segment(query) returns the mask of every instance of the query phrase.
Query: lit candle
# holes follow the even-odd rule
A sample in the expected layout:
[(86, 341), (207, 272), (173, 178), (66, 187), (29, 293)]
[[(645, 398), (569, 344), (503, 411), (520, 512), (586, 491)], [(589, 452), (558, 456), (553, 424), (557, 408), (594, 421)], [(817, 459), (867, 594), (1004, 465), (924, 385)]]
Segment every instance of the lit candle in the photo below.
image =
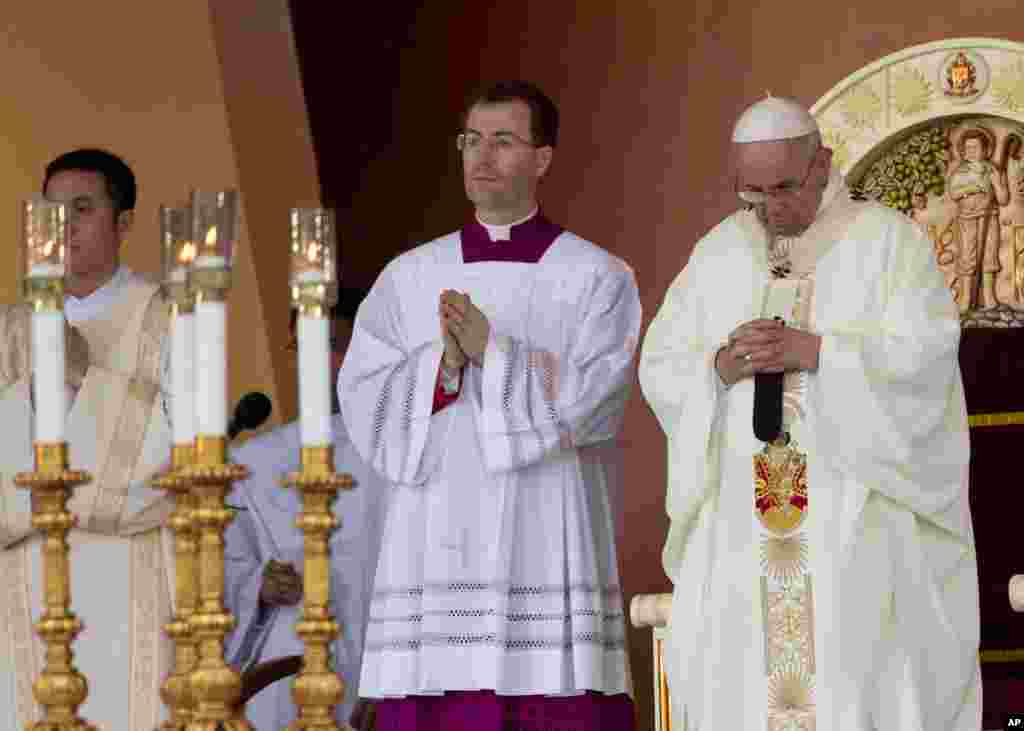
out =
[(64, 314), (61, 310), (35, 311), (31, 319), (33, 390), (35, 409), (35, 442), (55, 443), (64, 441), (67, 398), (65, 379), (65, 364), (66, 358), (64, 332)]
[(299, 357), (300, 417), (302, 446), (325, 446), (333, 444), (331, 413), (331, 389), (329, 368), (330, 348), (330, 323), (327, 318), (299, 315), (297, 325)]
[(23, 225), (22, 232), (26, 266), (24, 271), (27, 297), (33, 308), (31, 319), (32, 394), (34, 406), (34, 440), (39, 443), (59, 443), (65, 440), (65, 424), (68, 401), (65, 367), (66, 362), (65, 321), (63, 310), (63, 290), (48, 280), (62, 280), (68, 263), (65, 244), (67, 232), (66, 210), (63, 204), (48, 201), (37, 196), (22, 204)]
[(29, 268), (28, 276), (34, 278), (63, 278), (65, 269), (63, 262), (65, 253), (63, 245), (59, 246), (57, 261), (52, 261), (56, 242), (48, 239), (37, 252), (39, 260), (33, 262)]
[(183, 244), (176, 258), (176, 264), (168, 274), (168, 279), (171, 283), (180, 284), (185, 284), (187, 280), (188, 269), (196, 257), (196, 248), (194, 243), (188, 241)]
[(320, 271), (304, 271), (297, 274), (295, 281), (300, 284), (319, 284), (325, 282), (325, 278)]
[(193, 269), (223, 269), (226, 265), (225, 257), (213, 255), (201, 255), (196, 258), (193, 263)]
[(226, 408), (226, 322), (225, 303), (221, 301), (200, 301), (195, 306), (195, 365), (196, 431), (199, 436), (226, 436), (227, 417)]
[(324, 283), (326, 280), (324, 273), (321, 268), (320, 256), (323, 248), (322, 245), (316, 242), (310, 242), (306, 245), (303, 256), (309, 267), (299, 271), (295, 278), (295, 282), (299, 284), (317, 284)]
[(194, 381), (196, 437), (225, 437), (227, 430), (226, 299), (229, 281), (225, 278), (211, 282), (196, 278), (196, 273), (208, 270), (218, 270), (226, 274), (230, 272), (230, 258), (237, 227), (237, 193), (233, 191), (194, 191), (192, 197), (192, 241), (196, 246), (192, 267), (193, 284), (196, 288), (196, 302), (194, 307), (195, 349)]
[(290, 253), (292, 294), (294, 303), (299, 309), (297, 321), (297, 335), (299, 355), (299, 395), (301, 440), (304, 447), (327, 446), (334, 444), (331, 411), (330, 352), (330, 319), (326, 315), (333, 298), (335, 236), (333, 212), (318, 208), (296, 208), (291, 211)]
[[(225, 257), (217, 254), (202, 253), (193, 260), (193, 267), (199, 269), (222, 269), (226, 267), (226, 261)], [(216, 251), (218, 242), (217, 235), (218, 235), (217, 228), (214, 224), (206, 231), (204, 251)]]
[(65, 269), (62, 264), (56, 264), (41, 262), (32, 264), (29, 270), (28, 276), (34, 278), (64, 278)]

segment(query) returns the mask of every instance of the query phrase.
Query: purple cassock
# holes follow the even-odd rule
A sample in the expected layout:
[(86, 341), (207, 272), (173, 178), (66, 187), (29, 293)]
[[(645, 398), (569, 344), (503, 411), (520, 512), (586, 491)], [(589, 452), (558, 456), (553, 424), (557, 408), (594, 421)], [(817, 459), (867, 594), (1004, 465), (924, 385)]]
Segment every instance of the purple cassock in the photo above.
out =
[(546, 217), (539, 213), (525, 222), (510, 227), (510, 238), (506, 241), (493, 241), (484, 225), (475, 220), (467, 223), (463, 228), (460, 235), (462, 248), (463, 262), (467, 264), (486, 262), (511, 262), (536, 264), (554, 241), (563, 231), (562, 227), (549, 221)]

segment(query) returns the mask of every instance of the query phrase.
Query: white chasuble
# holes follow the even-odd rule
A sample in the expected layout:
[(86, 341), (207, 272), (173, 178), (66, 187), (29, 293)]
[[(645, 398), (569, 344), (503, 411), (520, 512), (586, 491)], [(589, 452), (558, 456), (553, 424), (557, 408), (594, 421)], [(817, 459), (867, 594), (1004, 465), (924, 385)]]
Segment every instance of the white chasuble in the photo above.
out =
[[(67, 313), (89, 344), (91, 362), (67, 417), (70, 466), (90, 472), (94, 481), (77, 489), (68, 505), (79, 521), (69, 535), (72, 609), (85, 627), (72, 646), (75, 664), (89, 682), (89, 694), (80, 715), (105, 729), (152, 729), (164, 716), (158, 689), (172, 662), (172, 648), (161, 629), (171, 616), (171, 575), (160, 525), (170, 508), (163, 495), (146, 487), (144, 481), (169, 460), (170, 432), (161, 396), (162, 346), (168, 325), (168, 310), (156, 286), (123, 270), (110, 283), (82, 302), (96, 298), (102, 305), (83, 311), (84, 319), (76, 321), (70, 307)], [(3, 513), (1, 562), (6, 588), (0, 599), (0, 728), (21, 728), (39, 715), (30, 687), (44, 666), (43, 646), (31, 626), (42, 610), (42, 541), (31, 527), (29, 493), (12, 484), (15, 473), (32, 470), (32, 412), (28, 384), (30, 370), (26, 356), (24, 368), (0, 391), (0, 419), (8, 428), (0, 449)], [(0, 348), (29, 347), (18, 338), (6, 338)]]
[[(976, 562), (967, 498), (968, 429), (957, 355), (960, 320), (927, 241), (907, 218), (874, 203), (853, 201), (834, 172), (816, 221), (797, 241), (772, 243), (753, 212), (737, 212), (702, 239), (668, 293), (646, 336), (639, 370), (642, 388), (668, 438), (670, 530), (664, 553), (664, 566), (675, 587), (667, 657), (674, 725), (684, 729), (976, 730), (980, 723), (979, 627)], [(714, 369), (714, 356), (738, 324), (760, 317), (773, 270), (786, 276), (772, 287), (803, 282), (805, 312), (792, 319), (822, 337), (818, 370), (785, 378), (784, 419), (794, 450), (806, 461), (787, 486), (772, 482), (770, 473), (758, 474), (756, 457), (766, 446), (752, 434), (753, 379), (745, 379), (726, 389)], [(791, 246), (789, 272), (778, 268), (779, 243)], [(778, 510), (784, 501), (796, 510)]]
[[(634, 275), (625, 263), (570, 233), (561, 233), (536, 263), (483, 261), (465, 264), (457, 233), (410, 251), (387, 266), (360, 309), (351, 346), (339, 375), (339, 396), (350, 437), (363, 458), (393, 485), (368, 626), (360, 695), (378, 697), (488, 689), (504, 694), (631, 693), (614, 538), (618, 447), (615, 441), (630, 388), (641, 313)], [(442, 350), (437, 299), (447, 287), (467, 293), (488, 318), (491, 330), (482, 368), (466, 365), (459, 399), (432, 416), (432, 402)]]

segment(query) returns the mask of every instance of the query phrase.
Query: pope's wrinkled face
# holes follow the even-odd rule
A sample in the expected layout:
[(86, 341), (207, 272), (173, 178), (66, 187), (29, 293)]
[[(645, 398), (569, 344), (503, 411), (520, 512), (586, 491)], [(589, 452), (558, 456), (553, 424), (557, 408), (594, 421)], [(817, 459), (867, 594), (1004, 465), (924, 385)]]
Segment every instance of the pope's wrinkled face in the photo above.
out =
[(539, 181), (549, 167), (553, 151), (549, 146), (537, 147), (531, 131), (531, 111), (526, 103), (517, 100), (490, 104), (479, 104), (471, 108), (466, 118), (462, 147), (464, 182), (467, 195), (479, 210), (493, 212), (528, 213), (536, 199), (536, 192)]
[(101, 280), (116, 270), (121, 242), (130, 227), (131, 211), (118, 212), (109, 194), (105, 177), (99, 172), (83, 170), (66, 170), (57, 173), (48, 180), (44, 193), (48, 200), (66, 203), (71, 223), (68, 230), (69, 262), (68, 284), (73, 292), (75, 280)]
[(741, 198), (753, 204), (759, 218), (772, 235), (786, 237), (798, 236), (808, 228), (815, 218), (828, 177), (832, 151), (804, 137), (793, 140), (733, 144), (736, 169), (736, 188)]

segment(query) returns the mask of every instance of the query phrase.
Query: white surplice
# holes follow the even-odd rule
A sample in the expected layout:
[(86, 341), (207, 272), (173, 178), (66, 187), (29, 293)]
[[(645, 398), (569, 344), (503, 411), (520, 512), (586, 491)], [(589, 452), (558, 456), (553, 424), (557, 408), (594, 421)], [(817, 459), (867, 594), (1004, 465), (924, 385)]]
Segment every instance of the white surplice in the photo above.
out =
[[(630, 387), (641, 312), (634, 276), (627, 264), (569, 232), (560, 234), (537, 263), (463, 262), (459, 233), (450, 234), (399, 256), (385, 268), (358, 312), (352, 342), (338, 380), (340, 404), (350, 436), (361, 455), (393, 485), (373, 597), (360, 689), (364, 697), (385, 697), (489, 688), (501, 694), (574, 694), (589, 690), (610, 693), (631, 692), (614, 537), (616, 439)], [(489, 320), (491, 332), (482, 367), (466, 365), (459, 399), (432, 416), (432, 401), (443, 348), (438, 313), (438, 295), (448, 287), (467, 293)]]
[(817, 728), (833, 731), (976, 731), (980, 724), (979, 621), (976, 561), (967, 495), (969, 436), (957, 351), (960, 331), (957, 309), (935, 262), (930, 242), (907, 217), (874, 203), (853, 201), (835, 172), (816, 220), (795, 245), (813, 277), (812, 330), (822, 336), (818, 370), (802, 377), (794, 402), (801, 414), (793, 436), (807, 456), (806, 557), (792, 563), (813, 577), (811, 646), (783, 647), (784, 652), (810, 652), (814, 678), (810, 696), (771, 695), (766, 678), (768, 634), (783, 628), (766, 625), (760, 579), (765, 560), (754, 513), (753, 455), (763, 447), (752, 431), (753, 379), (745, 379), (725, 389), (714, 368), (714, 356), (736, 326), (760, 316), (769, 270), (769, 238), (753, 212), (736, 212), (704, 237), (669, 290), (644, 342), (640, 371), (642, 389), (667, 435), (669, 476), (667, 505), (671, 526), (664, 553), (665, 569), (675, 586), (667, 664), (675, 730), (772, 729), (771, 716), (786, 717), (786, 698), (808, 704)]
[[(303, 535), (294, 523), (301, 510), (301, 499), (293, 488), (283, 488), (280, 481), (287, 473), (299, 470), (301, 439), (298, 421), (252, 438), (233, 451), (232, 460), (249, 467), (251, 478), (237, 485), (228, 501), (241, 508), (226, 531), (226, 604), (238, 621), (227, 643), (228, 661), (241, 668), (280, 657), (303, 654), (303, 643), (294, 631), (301, 612), (301, 604), (260, 610), (258, 601), (264, 565), (271, 559), (292, 564), (301, 575), (303, 564)], [(338, 472), (351, 474), (357, 485), (353, 489), (341, 491), (332, 508), (341, 525), (331, 536), (331, 610), (341, 626), (341, 635), (332, 648), (334, 665), (345, 681), (345, 702), (335, 710), (338, 723), (348, 721), (358, 696), (358, 679), (367, 617), (389, 486), (361, 461), (347, 437), (340, 415), (332, 419), (335, 439), (335, 467)], [(291, 692), (292, 677), (270, 685), (248, 701), (246, 716), (257, 731), (279, 731), (296, 718)]]
[[(160, 526), (169, 505), (164, 495), (145, 486), (150, 475), (168, 461), (171, 436), (162, 385), (167, 383), (167, 307), (154, 284), (122, 268), (111, 281), (86, 298), (66, 297), (66, 316), (90, 344), (90, 366), (68, 414), (66, 430), (71, 468), (89, 471), (93, 482), (76, 489), (69, 506), (80, 522), (70, 534), (72, 610), (85, 626), (73, 646), (75, 664), (89, 682), (89, 696), (80, 710), (83, 717), (105, 729), (152, 729), (164, 715), (158, 691), (173, 659), (173, 649), (161, 629), (171, 616), (171, 571)], [(5, 437), (0, 447), (1, 496), (3, 503), (0, 560), (5, 587), (0, 603), (0, 728), (13, 730), (38, 717), (30, 686), (44, 667), (43, 646), (31, 627), (41, 610), (43, 601), (41, 540), (31, 527), (29, 493), (12, 484), (15, 473), (32, 470), (32, 410), (29, 394), (29, 373), (25, 372), (5, 384), (0, 397), (0, 420), (5, 426)], [(16, 343), (8, 337), (0, 346), (6, 350)]]

